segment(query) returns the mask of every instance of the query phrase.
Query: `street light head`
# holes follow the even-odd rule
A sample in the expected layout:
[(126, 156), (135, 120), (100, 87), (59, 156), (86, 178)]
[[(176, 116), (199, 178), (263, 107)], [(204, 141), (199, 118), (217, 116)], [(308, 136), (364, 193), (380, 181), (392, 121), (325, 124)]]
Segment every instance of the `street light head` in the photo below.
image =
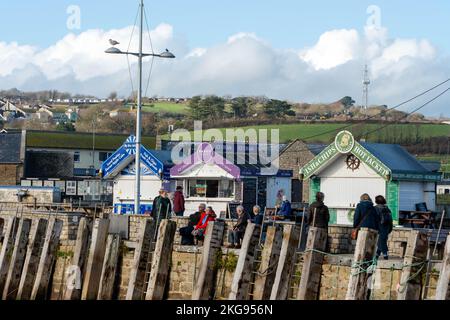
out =
[(119, 49), (115, 47), (110, 47), (112, 48), (107, 49), (105, 52), (109, 54), (122, 54), (122, 51)]
[(163, 58), (175, 58), (175, 55), (171, 53), (167, 48), (163, 53), (160, 54), (160, 57)]

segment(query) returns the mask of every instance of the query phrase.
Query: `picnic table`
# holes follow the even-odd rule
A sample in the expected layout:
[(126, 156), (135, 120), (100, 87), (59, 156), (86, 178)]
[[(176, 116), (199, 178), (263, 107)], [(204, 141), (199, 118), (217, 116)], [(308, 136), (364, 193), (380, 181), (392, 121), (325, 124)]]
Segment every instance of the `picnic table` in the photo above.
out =
[(413, 228), (417, 226), (419, 227), (431, 229), (435, 229), (435, 213), (431, 211), (400, 211), (399, 223), (403, 225), (408, 224)]

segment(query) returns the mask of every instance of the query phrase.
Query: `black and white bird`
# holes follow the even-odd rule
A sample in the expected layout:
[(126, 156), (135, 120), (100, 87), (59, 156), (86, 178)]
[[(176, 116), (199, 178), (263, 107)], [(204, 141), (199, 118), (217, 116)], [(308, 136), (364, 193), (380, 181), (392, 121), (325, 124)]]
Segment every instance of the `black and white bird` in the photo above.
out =
[(121, 44), (117, 41), (112, 39), (109, 39), (109, 43), (113, 46), (115, 46), (119, 44)]

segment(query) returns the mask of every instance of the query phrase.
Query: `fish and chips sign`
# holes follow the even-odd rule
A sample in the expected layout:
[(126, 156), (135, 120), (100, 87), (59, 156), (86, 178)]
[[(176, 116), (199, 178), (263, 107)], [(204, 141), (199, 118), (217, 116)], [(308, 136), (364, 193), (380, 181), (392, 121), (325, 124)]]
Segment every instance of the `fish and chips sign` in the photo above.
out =
[(341, 131), (336, 136), (334, 143), (327, 147), (300, 170), (300, 174), (303, 175), (303, 179), (307, 179), (331, 162), (338, 156), (342, 154), (352, 154), (375, 171), (378, 174), (386, 180), (390, 180), (391, 174), (391, 170), (355, 140), (352, 134), (348, 131)]

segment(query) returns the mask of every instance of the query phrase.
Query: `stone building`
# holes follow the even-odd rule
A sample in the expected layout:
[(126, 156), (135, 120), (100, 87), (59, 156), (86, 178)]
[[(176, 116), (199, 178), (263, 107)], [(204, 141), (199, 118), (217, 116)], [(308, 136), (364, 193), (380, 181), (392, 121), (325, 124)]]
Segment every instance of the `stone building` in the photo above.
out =
[(20, 180), (23, 175), (24, 170), (25, 152), (25, 131), (20, 132), (6, 133), (0, 133), (0, 185), (15, 185), (20, 184)]
[(302, 181), (299, 176), (299, 170), (316, 156), (326, 145), (321, 145), (307, 144), (299, 139), (296, 139), (280, 150), (279, 161), (279, 165), (280, 169), (293, 171), (292, 184), (292, 191), (291, 196), (292, 202), (308, 202), (309, 196), (309, 181), (307, 180)]

